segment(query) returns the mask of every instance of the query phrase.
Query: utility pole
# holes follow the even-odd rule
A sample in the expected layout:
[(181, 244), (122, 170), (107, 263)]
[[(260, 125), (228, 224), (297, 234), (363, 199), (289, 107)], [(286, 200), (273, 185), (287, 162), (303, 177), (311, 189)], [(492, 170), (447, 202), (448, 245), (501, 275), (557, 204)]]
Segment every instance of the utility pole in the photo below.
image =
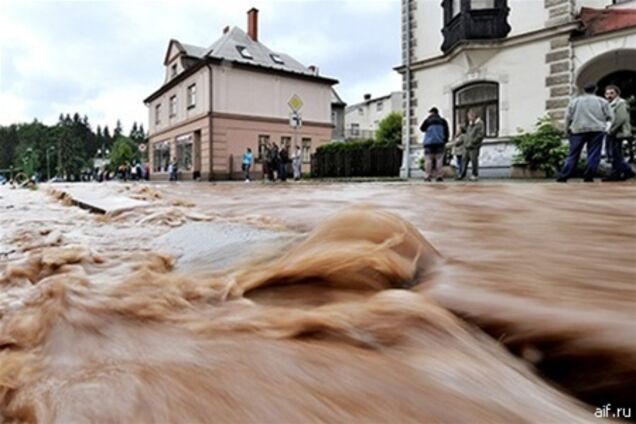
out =
[(402, 4), (404, 9), (403, 14), (405, 21), (405, 30), (402, 36), (405, 37), (405, 49), (403, 55), (404, 64), (406, 68), (405, 73), (405, 83), (403, 86), (406, 91), (405, 102), (406, 103), (403, 117), (406, 121), (406, 126), (403, 137), (403, 151), (402, 166), (400, 172), (401, 178), (410, 178), (410, 155), (411, 133), (411, 118), (410, 114), (411, 102), (411, 19), (411, 0), (403, 0)]

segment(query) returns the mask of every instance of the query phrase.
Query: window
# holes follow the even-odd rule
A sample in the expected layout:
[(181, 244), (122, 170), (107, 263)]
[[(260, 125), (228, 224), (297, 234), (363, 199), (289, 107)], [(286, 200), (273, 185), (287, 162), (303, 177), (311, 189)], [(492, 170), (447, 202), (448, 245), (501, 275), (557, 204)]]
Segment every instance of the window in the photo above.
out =
[(253, 59), (253, 55), (248, 51), (246, 47), (242, 46), (238, 46), (236, 47), (239, 53), (243, 58), (250, 59), (250, 60)]
[(161, 123), (161, 104), (157, 104), (155, 107), (155, 124), (158, 125)]
[(362, 116), (363, 114), (364, 116), (364, 112), (363, 108), (358, 108), (358, 114)]
[(474, 110), (485, 124), (486, 130), (486, 137), (497, 137), (499, 124), (498, 117), (498, 105), (499, 101), (498, 94), (498, 83), (483, 82), (468, 85), (456, 90), (454, 96), (454, 106), (455, 126), (460, 125), (466, 125), (468, 121), (467, 115), (469, 110)]
[(281, 147), (285, 147), (289, 152), (291, 145), (291, 137), (287, 136), (282, 136), (281, 139)]
[(359, 136), (360, 132), (360, 125), (357, 123), (352, 123), (351, 126), (351, 136)]
[(176, 77), (177, 73), (177, 64), (173, 64), (171, 67), (171, 78), (172, 78)]
[(459, 14), (461, 10), (461, 0), (452, 0), (451, 5), (451, 12), (453, 17)]
[(310, 162), (311, 158), (311, 138), (302, 138), (302, 146), (301, 144), (302, 152), (302, 156), (303, 162)]
[(505, 38), (511, 32), (511, 27), (507, 20), (510, 10), (508, 6), (509, 0), (442, 0), (443, 16), (444, 25), (442, 31), (444, 40), (441, 46), (441, 50), (446, 53), (465, 42), (472, 40), (488, 40)]
[(495, 0), (471, 0), (470, 6), (472, 10), (485, 9), (491, 9), (495, 8)]
[(283, 65), (285, 63), (279, 55), (275, 54), (270, 54), (271, 59), (277, 64)]
[(269, 139), (270, 139), (269, 135), (259, 135), (258, 138), (258, 159), (264, 159), (264, 150), (265, 144), (269, 143)]
[(376, 110), (379, 112), (383, 110), (383, 101), (378, 101), (380, 102), (377, 102), (376, 106)]
[(188, 108), (194, 108), (196, 105), (196, 84), (191, 84), (193, 85), (188, 86)]
[(167, 172), (170, 159), (170, 144), (168, 140), (163, 142), (158, 142), (153, 144), (152, 150), (152, 154), (153, 172)]
[(337, 112), (333, 111), (331, 113), (331, 121), (333, 125), (337, 125)]
[(176, 138), (176, 151), (177, 167), (179, 170), (188, 171), (192, 170), (193, 158), (193, 139), (192, 135), (185, 135)]
[(176, 116), (177, 106), (177, 100), (176, 95), (174, 95), (170, 97), (169, 104), (169, 116), (172, 117)]

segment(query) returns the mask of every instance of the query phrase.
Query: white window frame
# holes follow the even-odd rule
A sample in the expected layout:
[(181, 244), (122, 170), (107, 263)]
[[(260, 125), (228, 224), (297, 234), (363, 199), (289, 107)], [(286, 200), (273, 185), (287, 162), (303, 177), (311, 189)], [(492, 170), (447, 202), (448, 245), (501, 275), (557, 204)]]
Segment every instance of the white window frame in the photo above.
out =
[(193, 108), (196, 106), (196, 102), (197, 90), (196, 83), (194, 83), (188, 86), (188, 109)]

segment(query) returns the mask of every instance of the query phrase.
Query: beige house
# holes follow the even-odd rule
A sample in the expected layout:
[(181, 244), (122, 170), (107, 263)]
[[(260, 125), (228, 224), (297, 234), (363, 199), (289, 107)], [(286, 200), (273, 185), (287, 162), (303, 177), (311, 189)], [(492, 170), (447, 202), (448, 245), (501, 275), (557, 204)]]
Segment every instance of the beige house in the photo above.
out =
[[(208, 48), (197, 47), (170, 40), (164, 60), (165, 76), (163, 85), (144, 100), (149, 112), (149, 152), (152, 179), (166, 179), (169, 161), (176, 160), (180, 179), (200, 178), (206, 180), (239, 178), (241, 174), (241, 159), (246, 148), (250, 146), (256, 159), (255, 173), (262, 173), (261, 153), (264, 142), (268, 141), (287, 146), (297, 145), (302, 147), (305, 171), (309, 171), (310, 154), (320, 145), (330, 141), (333, 127), (331, 111), (332, 87), (338, 81), (320, 75), (314, 66), (306, 67), (288, 55), (272, 51), (258, 40), (258, 10), (253, 8), (248, 13), (248, 33), (236, 27), (223, 29), (222, 37)], [(302, 118), (302, 126), (295, 130), (290, 126), (290, 100), (294, 97), (300, 98), (302, 105), (299, 111)]]

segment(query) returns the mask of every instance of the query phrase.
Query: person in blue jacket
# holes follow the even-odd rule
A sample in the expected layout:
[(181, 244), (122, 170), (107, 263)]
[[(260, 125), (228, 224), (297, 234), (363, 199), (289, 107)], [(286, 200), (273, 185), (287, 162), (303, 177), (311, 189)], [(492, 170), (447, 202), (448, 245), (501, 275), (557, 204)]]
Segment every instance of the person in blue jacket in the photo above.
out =
[(443, 181), (443, 162), (445, 146), (449, 139), (449, 129), (447, 121), (441, 117), (437, 108), (433, 106), (429, 111), (429, 115), (421, 124), (420, 129), (424, 134), (423, 142), (424, 148), (425, 170), (425, 181), (432, 181), (433, 177), (437, 181)]

